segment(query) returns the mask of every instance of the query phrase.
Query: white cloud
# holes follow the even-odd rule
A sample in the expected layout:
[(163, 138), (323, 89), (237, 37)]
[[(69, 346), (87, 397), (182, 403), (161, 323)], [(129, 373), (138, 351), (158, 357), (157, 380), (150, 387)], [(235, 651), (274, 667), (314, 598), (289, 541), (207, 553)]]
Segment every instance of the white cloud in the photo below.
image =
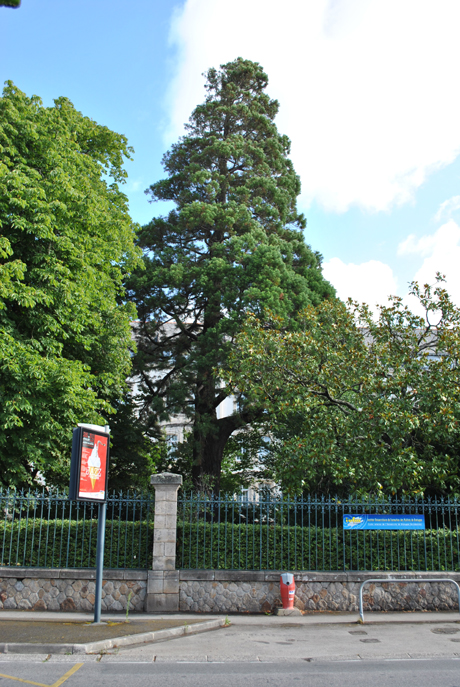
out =
[(436, 243), (436, 235), (428, 235), (418, 239), (415, 234), (410, 234), (407, 238), (398, 245), (397, 254), (399, 256), (404, 256), (412, 254), (418, 254), (421, 256), (426, 256), (431, 254)]
[(423, 262), (413, 278), (421, 284), (434, 284), (436, 272), (440, 272), (446, 276), (446, 287), (455, 303), (460, 304), (460, 226), (453, 220), (449, 220), (432, 235), (424, 236), (417, 240), (413, 234), (398, 246), (398, 255), (416, 254), (424, 258)]
[(431, 172), (452, 162), (460, 151), (460, 100), (455, 86), (460, 56), (458, 33), (460, 5), (456, 0), (342, 0), (234, 0), (230, 3), (219, 0), (186, 0), (184, 6), (174, 14), (170, 40), (178, 49), (176, 76), (171, 86), (169, 102), (171, 118), (168, 142), (176, 139), (194, 107), (204, 99), (202, 71), (240, 56), (261, 62), (270, 77), (269, 93), (280, 100), (279, 130), (291, 137), (294, 166), (302, 178), (303, 203), (307, 204), (314, 199), (327, 210), (344, 211), (354, 203), (371, 210), (383, 210), (412, 199), (413, 194)]
[(438, 222), (444, 219), (449, 219), (454, 211), (460, 210), (460, 195), (457, 195), (443, 202), (440, 206), (435, 216), (434, 215), (434, 220)]
[[(387, 305), (389, 295), (401, 295), (405, 303), (415, 312), (423, 316), (423, 311), (413, 297), (408, 297), (406, 289), (399, 294), (398, 283), (391, 267), (380, 261), (372, 260), (360, 264), (346, 263), (335, 257), (323, 264), (324, 277), (329, 280), (337, 290), (337, 294), (343, 301), (348, 298), (367, 303), (372, 309), (376, 304)], [(418, 256), (423, 259), (420, 266), (412, 278), (420, 284), (435, 284), (436, 272), (446, 275), (446, 287), (454, 303), (460, 305), (460, 226), (452, 219), (440, 226), (435, 233), (417, 238), (413, 233), (398, 245), (398, 256)]]
[(389, 295), (395, 295), (397, 291), (397, 281), (390, 266), (379, 261), (373, 260), (359, 264), (350, 263), (346, 264), (338, 258), (333, 258), (323, 264), (323, 273), (326, 279), (330, 281), (336, 289), (339, 298), (346, 300), (350, 297), (359, 302), (366, 302), (372, 309), (376, 304), (387, 305)]
[(144, 187), (145, 183), (141, 180), (143, 179), (139, 179), (137, 180), (132, 180), (130, 183), (129, 190), (134, 193), (140, 190), (144, 190)]

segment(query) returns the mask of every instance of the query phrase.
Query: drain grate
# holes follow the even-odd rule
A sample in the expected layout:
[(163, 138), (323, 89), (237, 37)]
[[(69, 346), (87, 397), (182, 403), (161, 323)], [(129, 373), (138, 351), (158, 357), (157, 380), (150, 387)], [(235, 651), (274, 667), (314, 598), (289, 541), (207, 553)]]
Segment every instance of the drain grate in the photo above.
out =
[(362, 630), (352, 630), (348, 632), (350, 633), (348, 634), (355, 635), (367, 635), (367, 632)]

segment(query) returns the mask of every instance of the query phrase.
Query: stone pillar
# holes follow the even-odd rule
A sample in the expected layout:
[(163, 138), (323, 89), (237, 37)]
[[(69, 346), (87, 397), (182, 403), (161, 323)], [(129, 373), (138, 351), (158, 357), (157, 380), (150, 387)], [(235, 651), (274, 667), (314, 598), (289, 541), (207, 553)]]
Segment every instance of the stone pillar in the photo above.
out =
[(151, 483), (155, 488), (154, 542), (153, 547), (153, 569), (148, 574), (146, 602), (146, 611), (152, 613), (179, 612), (179, 571), (175, 569), (176, 557), (177, 492), (182, 483), (182, 476), (170, 473), (159, 473), (151, 476)]

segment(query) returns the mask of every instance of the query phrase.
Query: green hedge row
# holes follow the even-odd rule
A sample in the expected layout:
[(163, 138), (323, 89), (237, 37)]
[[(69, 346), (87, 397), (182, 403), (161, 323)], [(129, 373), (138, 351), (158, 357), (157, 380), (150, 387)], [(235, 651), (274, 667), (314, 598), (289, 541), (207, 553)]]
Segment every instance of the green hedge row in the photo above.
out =
[(367, 570), (392, 571), (418, 570), (425, 571), (460, 571), (460, 531), (443, 529), (419, 531), (344, 531), (338, 528), (324, 529), (309, 527), (272, 526), (262, 525), (194, 523), (178, 524), (177, 567), (185, 569), (297, 570), (326, 571), (363, 571)]
[[(24, 518), (21, 522), (0, 523), (0, 565), (9, 566), (26, 566), (56, 568), (63, 567), (79, 568), (96, 567), (97, 519), (87, 520), (83, 523), (68, 520), (32, 521), (27, 522)], [(152, 568), (153, 535), (153, 522), (140, 521), (128, 522), (107, 520), (104, 562), (105, 568)]]
[[(345, 531), (335, 528), (327, 529), (273, 525), (190, 523), (178, 522), (177, 568), (189, 569), (294, 570), (328, 571), (353, 570), (403, 571), (408, 570), (435, 571), (460, 571), (460, 531), (443, 529), (419, 531)], [(96, 560), (97, 519), (78, 523), (69, 520), (27, 521), (0, 523), (0, 566), (64, 567), (94, 567)], [(104, 566), (110, 568), (148, 569), (152, 567), (153, 525), (151, 521), (124, 522), (108, 520), (106, 524), (106, 540)]]

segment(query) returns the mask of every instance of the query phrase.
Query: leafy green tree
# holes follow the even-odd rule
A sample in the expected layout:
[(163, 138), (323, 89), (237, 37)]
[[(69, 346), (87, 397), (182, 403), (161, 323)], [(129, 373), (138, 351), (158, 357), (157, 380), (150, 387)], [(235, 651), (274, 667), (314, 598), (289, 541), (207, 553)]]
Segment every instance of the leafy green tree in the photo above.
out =
[(259, 420), (243, 431), (234, 433), (229, 439), (225, 447), (222, 463), (222, 468), (220, 484), (222, 493), (235, 494), (240, 493), (242, 488), (253, 486), (261, 487), (261, 483), (266, 476), (270, 479), (272, 473), (266, 470), (265, 461), (266, 456), (270, 455), (268, 439), (265, 435), (264, 423)]
[(110, 419), (111, 439), (109, 479), (108, 484), (109, 491), (114, 490), (138, 489), (145, 490), (150, 486), (150, 477), (153, 473), (163, 471), (167, 468), (166, 464), (167, 458), (166, 441), (162, 439), (154, 441), (145, 433), (144, 426), (138, 415), (135, 401), (130, 393), (112, 404), (116, 414)]
[(23, 485), (29, 483), (40, 473), (50, 482), (67, 484), (72, 428), (80, 421), (103, 423), (114, 410), (112, 402), (125, 394), (125, 380), (131, 368), (131, 320), (135, 314), (134, 305), (124, 302), (123, 279), (139, 261), (139, 251), (134, 247), (135, 228), (129, 216), (126, 198), (119, 187), (126, 177), (122, 161), (131, 154), (124, 137), (80, 114), (66, 98), (59, 98), (53, 107), (44, 107), (37, 95), (29, 98), (8, 81), (0, 102), (0, 482), (6, 485)]
[(278, 110), (278, 102), (266, 95), (267, 77), (258, 63), (239, 59), (207, 72), (206, 100), (193, 111), (185, 135), (165, 154), (163, 162), (167, 177), (149, 187), (153, 201), (172, 201), (176, 206), (167, 217), (154, 218), (140, 233), (140, 244), (144, 251), (145, 270), (130, 281), (130, 295), (138, 310), (136, 369), (140, 378), (145, 417), (164, 419), (181, 412), (193, 425), (190, 441), (192, 445), (193, 478), (197, 484), (201, 475), (210, 475), (218, 490), (223, 451), (230, 434), (254, 420), (259, 412), (238, 393), (238, 409), (230, 416), (218, 419), (216, 409), (230, 392), (214, 369), (225, 365), (235, 337), (248, 311), (260, 312), (268, 307), (289, 320), (295, 312), (311, 303), (316, 304), (333, 294), (333, 288), (322, 277), (319, 255), (306, 246), (303, 234), (305, 219), (296, 209), (296, 199), (300, 191), (300, 182), (288, 157), (290, 146), (288, 138), (278, 133), (274, 120)]
[(19, 7), (21, 3), (21, 0), (0, 0), (0, 6), (3, 6), (15, 8)]
[(226, 380), (264, 406), (266, 413), (265, 431), (272, 437), (271, 456), (266, 460), (273, 478), (289, 491), (316, 490), (324, 491), (349, 490), (418, 494), (433, 490), (443, 493), (460, 491), (460, 393), (458, 364), (460, 357), (460, 310), (453, 306), (439, 276), (436, 287), (412, 285), (411, 294), (417, 298), (424, 316), (416, 315), (396, 297), (388, 307), (380, 307), (378, 320), (374, 319), (367, 306), (349, 302), (348, 307), (335, 299), (303, 311), (300, 331), (286, 331), (282, 319), (262, 320), (252, 316), (238, 337)]

